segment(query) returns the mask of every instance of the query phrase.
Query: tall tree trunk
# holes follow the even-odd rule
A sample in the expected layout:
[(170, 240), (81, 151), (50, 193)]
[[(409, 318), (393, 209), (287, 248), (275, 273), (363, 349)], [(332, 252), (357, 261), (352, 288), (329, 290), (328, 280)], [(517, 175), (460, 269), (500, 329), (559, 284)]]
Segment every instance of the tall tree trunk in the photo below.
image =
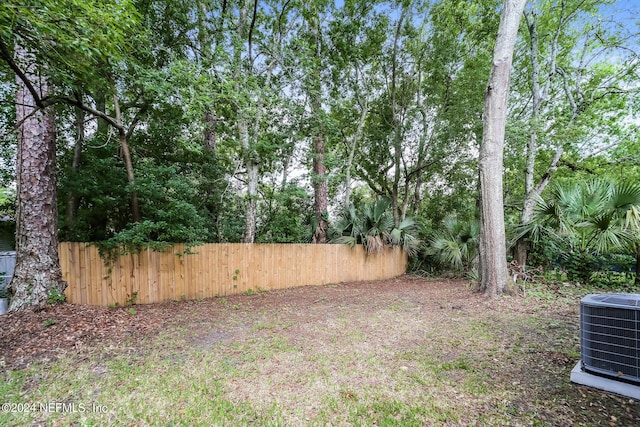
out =
[(412, 198), (413, 210), (413, 216), (419, 211), (419, 207), (422, 200), (422, 196), (421, 189), (423, 181), (423, 171), (426, 153), (425, 149), (428, 138), (430, 124), (428, 112), (423, 100), (422, 89), (422, 72), (419, 68), (418, 73), (418, 89), (416, 99), (416, 104), (421, 116), (421, 123), (422, 131), (420, 137), (418, 149), (418, 158), (414, 170), (416, 175), (415, 180), (415, 185)]
[(344, 206), (347, 207), (351, 204), (351, 187), (352, 183), (351, 172), (356, 149), (364, 131), (364, 127), (369, 110), (368, 105), (368, 101), (365, 99), (362, 104), (361, 108), (362, 108), (356, 131), (349, 141), (349, 152), (347, 162), (345, 166), (345, 183)]
[[(563, 153), (563, 147), (558, 147), (555, 154), (546, 171), (536, 185), (526, 192), (523, 204), (523, 208), (520, 219), (520, 225), (528, 224), (533, 218), (537, 199), (542, 193), (549, 183), (553, 173), (557, 168), (560, 159)], [(530, 248), (529, 242), (526, 240), (527, 236), (525, 236), (516, 242), (514, 258), (521, 267), (525, 269)], [(533, 169), (530, 174), (533, 176)]]
[(247, 197), (248, 195), (247, 205), (245, 211), (246, 224), (243, 236), (243, 243), (253, 243), (255, 240), (255, 235), (257, 219), (257, 192), (259, 177), (258, 164), (251, 160), (246, 163), (247, 167)]
[(246, 168), (247, 178), (247, 193), (245, 209), (245, 226), (243, 234), (243, 243), (253, 243), (255, 239), (255, 234), (257, 218), (257, 192), (259, 173), (258, 168), (258, 164), (255, 158), (256, 154), (250, 145), (248, 124), (248, 120), (243, 117), (238, 117), (238, 126), (241, 145), (243, 149), (244, 155), (243, 161)]
[(315, 196), (314, 207), (314, 211), (317, 225), (312, 239), (312, 243), (327, 243), (328, 239), (327, 240), (328, 223), (326, 219), (328, 202), (327, 202), (328, 196), (325, 159), (325, 142), (323, 132), (317, 131), (313, 141), (313, 184)]
[(135, 177), (132, 160), (127, 139), (127, 132), (122, 123), (122, 119), (120, 109), (118, 96), (114, 94), (114, 105), (116, 117), (116, 121), (119, 127), (118, 126), (119, 139), (123, 155), (128, 182), (131, 187), (131, 200), (130, 200), (132, 215), (132, 220), (138, 223), (141, 219), (140, 207), (135, 188)]
[(204, 114), (205, 127), (204, 134), (205, 143), (205, 147), (215, 154), (216, 150), (216, 124), (217, 118), (215, 112), (212, 110), (210, 110)]
[(316, 226), (312, 239), (312, 243), (322, 244), (327, 242), (328, 223), (326, 219), (328, 203), (327, 174), (325, 159), (326, 154), (325, 137), (322, 120), (323, 113), (322, 108), (322, 86), (320, 69), (321, 65), (321, 51), (322, 47), (320, 37), (320, 17), (317, 11), (310, 19), (309, 26), (312, 37), (311, 45), (313, 66), (307, 87), (307, 93), (311, 101), (311, 111), (314, 123), (312, 148), (313, 164), (313, 173), (312, 180), (314, 191), (314, 211)]
[[(102, 118), (97, 116), (97, 127), (96, 132), (97, 136), (102, 138), (107, 139), (109, 130), (109, 123)], [(95, 99), (96, 107), (96, 111), (106, 114), (106, 102), (105, 93), (99, 92), (92, 97)]]
[[(16, 95), (16, 119), (19, 124), (17, 151), (17, 200), (16, 263), (13, 278), (8, 288), (12, 296), (10, 310), (14, 311), (46, 303), (49, 296), (54, 291), (62, 295), (67, 285), (63, 280), (58, 256), (57, 219), (55, 120), (52, 109), (44, 110), (36, 108), (36, 101), (21, 79), (17, 78), (18, 91)], [(33, 66), (29, 66), (24, 73), (39, 93), (40, 98), (47, 95), (47, 85), (45, 80), (38, 76)], [(25, 50), (17, 45), (16, 50), (16, 63), (21, 64), (33, 63)]]
[[(245, 153), (245, 164), (247, 171), (247, 205), (245, 214), (247, 221), (243, 241), (245, 243), (253, 243), (255, 239), (255, 234), (257, 219), (257, 211), (258, 189), (260, 178), (260, 160), (259, 155), (255, 148), (260, 130), (264, 109), (264, 95), (258, 95), (258, 99), (255, 102), (255, 114), (253, 118), (253, 123), (251, 135), (249, 135), (248, 121), (245, 117), (241, 117), (239, 124), (241, 128), (241, 138), (243, 150)], [(269, 64), (266, 71), (267, 77), (264, 84), (264, 88), (270, 88), (276, 62), (274, 58)], [(247, 72), (251, 75), (251, 70)], [(257, 7), (256, 3), (253, 8)]]
[[(536, 158), (538, 149), (537, 139), (538, 119), (542, 98), (542, 93), (540, 85), (540, 73), (539, 42), (537, 28), (537, 13), (534, 5), (529, 13), (524, 13), (525, 18), (530, 39), (529, 47), (531, 59), (531, 73), (532, 105), (530, 121), (529, 125), (530, 129), (529, 141), (527, 147), (527, 151), (525, 171), (525, 198), (523, 204), (523, 209), (520, 218), (520, 225), (526, 224), (532, 220), (534, 211), (536, 197), (537, 195), (534, 191), (534, 179)], [(514, 259), (523, 270), (526, 269), (526, 265), (529, 249), (529, 243), (525, 235), (516, 242), (514, 254)]]
[(400, 118), (400, 108), (397, 101), (398, 67), (398, 54), (399, 44), (403, 22), (407, 12), (408, 8), (404, 7), (398, 20), (394, 39), (392, 65), (391, 86), (391, 97), (392, 117), (394, 158), (393, 156), (394, 176), (391, 195), (392, 208), (394, 219), (394, 224), (397, 228), (401, 221), (401, 217), (399, 205), (399, 185), (401, 173), (402, 140), (403, 134), (401, 127), (402, 125)]
[[(76, 122), (76, 139), (73, 151), (73, 155), (71, 169), (75, 172), (79, 170), (82, 151), (83, 149), (85, 137), (85, 112), (79, 108), (75, 106)], [(75, 194), (69, 197), (65, 211), (66, 229), (71, 232), (75, 227), (75, 222), (80, 201), (80, 197)]]
[[(243, 243), (253, 243), (255, 240), (255, 236), (257, 217), (257, 192), (259, 176), (259, 167), (257, 159), (257, 155), (251, 143), (249, 128), (250, 120), (247, 113), (248, 108), (238, 104), (238, 113), (237, 124), (238, 134), (243, 153), (243, 163), (246, 169), (247, 185), (247, 193), (245, 203), (245, 225), (242, 239)], [(244, 0), (239, 3), (239, 12), (237, 30), (237, 35), (239, 40), (234, 47), (234, 78), (240, 88), (244, 89), (244, 85), (242, 81), (252, 74), (251, 61), (247, 61), (247, 69), (243, 67), (242, 51), (244, 42), (247, 36), (247, 23), (248, 9), (247, 2)], [(257, 119), (254, 122), (254, 126), (258, 126)], [(250, 39), (247, 43), (251, 44)], [(242, 75), (246, 72), (246, 76)]]
[(503, 154), (507, 104), (509, 89), (511, 64), (520, 20), (527, 0), (504, 0), (499, 28), (493, 55), (492, 67), (485, 95), (483, 122), (483, 136), (480, 152), (479, 170), (480, 174), (481, 213), (480, 262), (481, 289), (489, 296), (494, 296), (507, 290), (509, 276), (507, 271), (503, 192)]
[[(531, 60), (531, 80), (532, 96), (529, 141), (527, 147), (525, 174), (525, 192), (522, 212), (520, 218), (520, 225), (528, 224), (533, 218), (536, 200), (542, 193), (550, 181), (551, 175), (557, 168), (558, 163), (563, 152), (563, 148), (559, 146), (556, 150), (554, 157), (540, 180), (535, 184), (535, 167), (538, 150), (538, 130), (540, 126), (539, 119), (543, 104), (548, 99), (551, 88), (552, 76), (558, 72), (557, 57), (559, 50), (559, 39), (566, 19), (565, 12), (566, 2), (561, 2), (558, 6), (558, 19), (557, 28), (551, 39), (548, 61), (549, 66), (544, 83), (541, 87), (542, 68), (540, 54), (538, 27), (536, 4), (532, 2), (530, 10), (524, 12), (524, 16), (529, 35), (529, 49)], [(514, 253), (514, 260), (525, 270), (530, 246), (525, 235), (516, 242)]]
[(401, 172), (401, 149), (402, 151), (401, 143), (402, 135), (400, 129), (400, 122), (394, 117), (394, 126), (396, 126), (393, 137), (394, 157), (393, 156), (394, 176), (392, 187), (391, 199), (392, 203), (392, 208), (394, 220), (394, 226), (398, 226), (401, 221), (401, 217), (399, 199), (399, 187)]

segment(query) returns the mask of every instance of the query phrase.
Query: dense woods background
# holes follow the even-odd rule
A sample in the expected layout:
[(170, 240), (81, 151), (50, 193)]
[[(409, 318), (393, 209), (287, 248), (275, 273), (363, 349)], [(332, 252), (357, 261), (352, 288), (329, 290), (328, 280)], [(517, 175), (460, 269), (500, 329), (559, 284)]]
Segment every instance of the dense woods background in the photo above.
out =
[[(204, 0), (181, 2), (157, 0), (99, 1), (7, 1), (0, 5), (0, 109), (2, 166), (0, 200), (3, 215), (16, 219), (16, 183), (33, 163), (15, 163), (42, 149), (21, 144), (20, 130), (31, 122), (51, 123), (49, 162), (57, 197), (59, 241), (101, 242), (102, 248), (160, 246), (174, 242), (361, 242), (373, 249), (385, 244), (401, 244), (413, 254), (413, 269), (432, 272), (441, 269), (472, 271), (476, 262), (479, 227), (478, 155), (482, 134), (483, 102), (502, 2), (490, 0), (386, 1)], [(585, 0), (531, 0), (525, 9), (514, 53), (504, 155), (504, 210), (510, 259), (524, 265), (562, 266), (574, 275), (588, 267), (584, 281), (607, 260), (619, 270), (630, 272), (639, 258), (640, 156), (638, 132), (638, 11), (633, 2)]]

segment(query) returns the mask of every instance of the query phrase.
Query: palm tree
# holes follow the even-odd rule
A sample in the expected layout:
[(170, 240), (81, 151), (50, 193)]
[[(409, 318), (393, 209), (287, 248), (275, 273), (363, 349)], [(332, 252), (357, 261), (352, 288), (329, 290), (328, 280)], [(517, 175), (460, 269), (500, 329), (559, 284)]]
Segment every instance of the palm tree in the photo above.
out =
[(463, 221), (453, 214), (443, 219), (442, 223), (443, 227), (430, 238), (427, 250), (427, 254), (434, 256), (438, 263), (444, 267), (456, 271), (470, 270), (477, 256), (478, 242), (480, 231), (480, 225), (477, 220)]
[(339, 216), (332, 226), (334, 237), (331, 241), (332, 243), (347, 244), (351, 246), (362, 244), (369, 253), (379, 252), (386, 246), (399, 246), (410, 255), (416, 255), (421, 241), (413, 234), (415, 230), (415, 221), (411, 218), (405, 218), (398, 226), (394, 226), (394, 219), (390, 209), (391, 203), (389, 199), (383, 198), (374, 202), (366, 204), (359, 211), (351, 203)]
[(633, 183), (616, 183), (600, 179), (594, 179), (584, 182), (569, 181), (556, 184), (550, 187), (547, 197), (538, 199), (533, 221), (520, 228), (515, 240), (528, 234), (534, 243), (544, 242), (553, 245), (561, 251), (564, 259), (572, 264), (574, 276), (582, 281), (587, 281), (594, 267), (595, 256), (612, 251), (629, 251), (638, 247), (640, 226), (639, 215), (633, 215), (640, 207), (640, 185)]

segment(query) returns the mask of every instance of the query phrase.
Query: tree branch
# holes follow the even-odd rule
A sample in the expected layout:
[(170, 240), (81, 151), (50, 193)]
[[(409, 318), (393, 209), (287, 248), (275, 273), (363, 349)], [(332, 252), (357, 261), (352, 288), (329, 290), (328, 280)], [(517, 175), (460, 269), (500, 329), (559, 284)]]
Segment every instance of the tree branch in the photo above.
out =
[(9, 66), (13, 70), (16, 75), (23, 83), (34, 99), (37, 107), (41, 109), (46, 107), (42, 104), (42, 100), (40, 94), (36, 89), (23, 71), (14, 60), (8, 48), (2, 39), (0, 39), (0, 56)]
[(135, 115), (126, 132), (126, 136), (128, 140), (129, 139), (133, 133), (135, 129), (135, 128), (140, 121), (141, 119), (141, 115), (146, 112), (148, 108), (148, 104), (144, 104)]
[(120, 124), (113, 118), (105, 113), (95, 109), (74, 98), (67, 96), (61, 96), (50, 99), (56, 99), (77, 107), (93, 115), (98, 118), (102, 119), (115, 128), (120, 132), (126, 132), (125, 128)]
[(254, 0), (254, 5), (253, 10), (252, 17), (248, 34), (248, 63), (251, 64), (253, 60), (252, 56), (253, 34), (257, 16), (258, 0)]

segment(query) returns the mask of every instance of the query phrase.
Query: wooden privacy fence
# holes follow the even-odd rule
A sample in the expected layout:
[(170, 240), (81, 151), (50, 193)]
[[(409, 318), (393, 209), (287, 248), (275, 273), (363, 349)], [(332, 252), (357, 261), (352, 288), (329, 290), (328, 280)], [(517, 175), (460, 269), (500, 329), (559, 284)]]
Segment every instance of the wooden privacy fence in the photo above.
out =
[(407, 255), (398, 248), (388, 249), (380, 253), (368, 255), (361, 245), (351, 248), (345, 245), (279, 244), (208, 244), (191, 248), (192, 254), (184, 254), (185, 245), (177, 244), (163, 252), (144, 250), (138, 254), (122, 255), (108, 266), (100, 256), (97, 247), (84, 243), (65, 242), (59, 244), (59, 255), (64, 279), (68, 284), (65, 294), (69, 303), (107, 306), (117, 304), (124, 305), (135, 300), (137, 304), (187, 299), (196, 299), (261, 290), (281, 289), (306, 285), (318, 285), (348, 281), (386, 279), (406, 273)]

